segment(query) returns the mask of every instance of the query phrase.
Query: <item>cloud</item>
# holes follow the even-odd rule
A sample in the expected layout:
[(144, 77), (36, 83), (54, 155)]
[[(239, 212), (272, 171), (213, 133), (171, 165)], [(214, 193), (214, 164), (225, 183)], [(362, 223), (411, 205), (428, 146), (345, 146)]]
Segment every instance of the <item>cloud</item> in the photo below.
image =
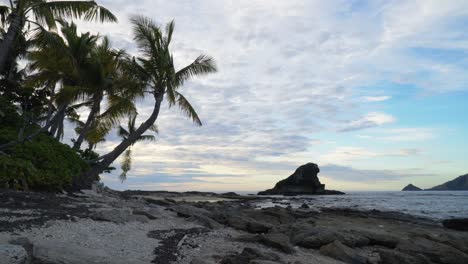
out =
[(356, 120), (351, 121), (338, 131), (341, 132), (347, 132), (359, 130), (369, 128), (380, 126), (386, 124), (392, 123), (396, 121), (396, 118), (390, 115), (383, 113), (376, 112), (372, 112)]
[(319, 156), (319, 162), (322, 164), (334, 163), (335, 164), (347, 164), (353, 161), (358, 160), (368, 160), (377, 158), (388, 157), (413, 157), (422, 155), (424, 152), (422, 149), (416, 148), (386, 149), (377, 151), (365, 148), (359, 147), (344, 146), (335, 148), (324, 154)]
[(400, 128), (396, 129), (391, 129), (386, 131), (382, 133), (383, 135), (381, 138), (385, 140), (396, 141), (426, 141), (434, 138), (435, 137), (435, 133), (433, 129), (423, 128)]
[(363, 98), (362, 96), (362, 101), (365, 102), (381, 102), (386, 101), (392, 98), (391, 96), (364, 96)]
[[(171, 46), (176, 66), (181, 68), (202, 53), (213, 56), (218, 64), (219, 73), (188, 82), (180, 90), (191, 102), (203, 121), (203, 127), (196, 127), (176, 109), (164, 104), (157, 122), (160, 132), (156, 143), (135, 144), (133, 169), (125, 186), (139, 188), (156, 180), (157, 175), (164, 175), (165, 182), (157, 186), (176, 188), (200, 186), (215, 188), (209, 182), (231, 175), (238, 183), (229, 182), (228, 186), (269, 185), (278, 177), (286, 175), (302, 162), (318, 157), (330, 163), (346, 162), (358, 157), (376, 159), (393, 155), (421, 155), (420, 146), (407, 146), (406, 142), (428, 140), (434, 137), (433, 131), (399, 126), (397, 118), (375, 104), (362, 102), (381, 102), (390, 100), (394, 94), (391, 88), (376, 92), (362, 92), (361, 87), (372, 87), (382, 82), (401, 83), (414, 87), (415, 93), (444, 93), (468, 89), (468, 64), (466, 60), (446, 61), (427, 55), (450, 50), (457, 57), (467, 51), (466, 26), (460, 25), (468, 16), (468, 1), (357, 1), (332, 0), (328, 1), (223, 1), (219, 0), (177, 1), (147, 0), (130, 1), (118, 0), (101, 0), (100, 3), (116, 13), (120, 20), (118, 24), (81, 23), (79, 28), (109, 35), (114, 45), (136, 55), (137, 50), (132, 39), (131, 26), (127, 17), (135, 14), (146, 15), (163, 24), (175, 19), (176, 27)], [(363, 148), (345, 148), (353, 143), (346, 132), (361, 130), (373, 127), (371, 135), (376, 144), (389, 141), (394, 142), (394, 149), (376, 151)], [(144, 100), (138, 106), (140, 123), (151, 112), (152, 100)], [(109, 151), (118, 143), (118, 138), (113, 134), (97, 149), (102, 153)], [(336, 141), (342, 144), (341, 149), (330, 143), (316, 144), (319, 142)], [(205, 182), (195, 182), (201, 174)], [(392, 123), (392, 130), (381, 128)], [(106, 177), (104, 182), (111, 183), (110, 177)], [(171, 184), (171, 176), (178, 184)]]

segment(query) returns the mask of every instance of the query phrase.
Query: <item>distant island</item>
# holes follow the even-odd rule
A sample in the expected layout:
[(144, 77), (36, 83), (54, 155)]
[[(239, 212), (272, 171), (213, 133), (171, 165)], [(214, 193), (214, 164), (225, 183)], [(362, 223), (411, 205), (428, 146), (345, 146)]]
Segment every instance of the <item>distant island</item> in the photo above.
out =
[(418, 187), (413, 185), (414, 184), (410, 184), (408, 185), (401, 190), (404, 191), (422, 191), (422, 189)]
[(287, 178), (280, 181), (271, 189), (264, 191), (258, 193), (258, 195), (285, 195), (289, 196), (300, 195), (312, 195), (335, 194), (344, 194), (343, 192), (331, 190), (326, 190), (325, 185), (320, 182), (317, 175), (320, 171), (318, 165), (314, 163), (308, 163), (299, 167), (292, 175)]
[[(466, 174), (453, 179), (455, 180), (448, 181), (442, 184), (425, 190), (432, 191), (457, 191), (468, 190), (468, 174)], [(408, 185), (401, 190), (403, 191), (419, 191), (423, 190), (411, 184)]]

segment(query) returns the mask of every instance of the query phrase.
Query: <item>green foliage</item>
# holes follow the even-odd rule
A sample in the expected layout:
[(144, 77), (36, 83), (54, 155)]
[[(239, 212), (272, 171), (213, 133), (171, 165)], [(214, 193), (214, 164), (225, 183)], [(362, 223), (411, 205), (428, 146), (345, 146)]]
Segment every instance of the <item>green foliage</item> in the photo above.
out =
[[(47, 134), (41, 134), (30, 141), (18, 144), (0, 154), (0, 187), (6, 187), (18, 189), (57, 191), (67, 187), (72, 183), (72, 178), (77, 176), (90, 167), (85, 161), (67, 145), (61, 143)], [(13, 105), (0, 101), (0, 122), (2, 125), (0, 129), (0, 144), (16, 139), (17, 136), (18, 124), (21, 124), (21, 119)], [(27, 131), (28, 134), (39, 127), (32, 126)]]

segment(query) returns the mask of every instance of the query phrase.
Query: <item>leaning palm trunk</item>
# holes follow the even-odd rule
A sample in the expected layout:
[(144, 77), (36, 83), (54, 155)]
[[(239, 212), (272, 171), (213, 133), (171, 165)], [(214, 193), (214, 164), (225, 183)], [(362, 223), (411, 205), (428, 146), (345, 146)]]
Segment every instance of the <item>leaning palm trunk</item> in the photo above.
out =
[(15, 44), (15, 41), (23, 26), (23, 23), (24, 19), (22, 16), (13, 13), (11, 16), (12, 19), (6, 34), (2, 41), (0, 43), (0, 72), (3, 72), (7, 66), (7, 63), (9, 54), (11, 54)]
[(90, 188), (93, 181), (98, 180), (98, 175), (113, 163), (125, 150), (136, 142), (145, 131), (146, 131), (154, 124), (158, 117), (162, 101), (163, 101), (164, 94), (162, 92), (154, 95), (155, 101), (153, 111), (149, 118), (139, 126), (137, 130), (132, 133), (110, 152), (102, 157), (101, 161), (96, 164), (89, 170), (78, 177), (75, 177), (72, 188), (73, 190), (88, 189)]
[(88, 116), (87, 120), (85, 124), (81, 130), (78, 138), (74, 144), (73, 149), (78, 150), (81, 146), (86, 136), (91, 130), (95, 123), (96, 118), (100, 111), (100, 104), (103, 97), (102, 91), (101, 93), (95, 95), (93, 99), (93, 105)]

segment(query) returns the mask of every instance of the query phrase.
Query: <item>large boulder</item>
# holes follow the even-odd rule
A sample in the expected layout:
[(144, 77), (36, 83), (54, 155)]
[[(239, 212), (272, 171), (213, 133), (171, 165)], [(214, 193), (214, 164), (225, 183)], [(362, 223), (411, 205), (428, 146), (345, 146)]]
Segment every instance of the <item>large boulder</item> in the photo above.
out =
[(343, 193), (336, 191), (325, 190), (325, 184), (320, 183), (319, 179), (317, 175), (320, 171), (319, 167), (313, 163), (307, 163), (307, 164), (300, 166), (292, 175), (285, 179), (280, 181), (271, 189), (257, 193), (260, 195), (302, 195), (325, 194), (343, 194)]

